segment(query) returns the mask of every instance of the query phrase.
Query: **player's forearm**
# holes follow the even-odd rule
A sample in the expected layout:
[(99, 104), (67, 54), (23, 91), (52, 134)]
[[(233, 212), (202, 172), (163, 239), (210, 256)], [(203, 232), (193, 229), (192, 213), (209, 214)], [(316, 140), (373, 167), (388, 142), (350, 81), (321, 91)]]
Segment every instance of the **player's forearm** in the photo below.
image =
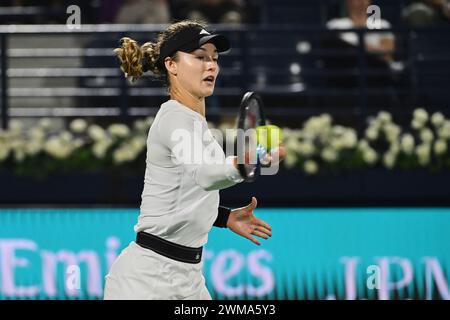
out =
[(242, 181), (242, 177), (241, 177), (237, 168), (236, 157), (228, 157), (225, 159), (225, 163), (219, 164), (203, 164), (196, 167), (194, 175), (197, 183), (199, 185), (204, 189), (208, 191), (213, 190), (217, 190), (227, 188), (236, 184)]

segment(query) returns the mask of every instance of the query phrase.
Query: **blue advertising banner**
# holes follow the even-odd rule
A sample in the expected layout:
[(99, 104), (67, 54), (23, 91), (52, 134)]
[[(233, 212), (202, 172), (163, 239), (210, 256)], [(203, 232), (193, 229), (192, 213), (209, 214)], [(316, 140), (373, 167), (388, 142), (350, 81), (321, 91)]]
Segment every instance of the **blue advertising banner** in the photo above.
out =
[[(450, 261), (450, 208), (341, 208), (337, 209), (299, 208), (286, 209), (264, 208), (256, 210), (256, 214), (273, 226), (273, 236), (258, 246), (226, 229), (213, 228), (204, 252), (204, 271), (208, 288), (214, 299), (444, 299), (450, 299), (449, 279)], [(135, 237), (133, 227), (137, 220), (138, 209), (0, 209), (0, 299), (102, 299), (104, 277), (115, 258)]]

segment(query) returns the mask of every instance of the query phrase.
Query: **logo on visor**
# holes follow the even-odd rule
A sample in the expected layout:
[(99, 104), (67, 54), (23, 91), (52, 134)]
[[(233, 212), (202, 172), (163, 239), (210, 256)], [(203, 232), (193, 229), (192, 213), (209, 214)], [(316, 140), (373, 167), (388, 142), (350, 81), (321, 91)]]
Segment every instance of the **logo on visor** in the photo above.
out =
[(204, 29), (202, 29), (199, 34), (204, 34), (209, 35), (211, 34)]

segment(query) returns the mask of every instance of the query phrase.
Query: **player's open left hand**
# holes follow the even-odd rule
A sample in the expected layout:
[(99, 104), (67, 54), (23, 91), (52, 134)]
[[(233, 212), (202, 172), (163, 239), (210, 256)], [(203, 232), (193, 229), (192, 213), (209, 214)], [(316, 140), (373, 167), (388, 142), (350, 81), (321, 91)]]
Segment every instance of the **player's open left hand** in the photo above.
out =
[(255, 197), (252, 197), (252, 200), (250, 204), (244, 207), (232, 210), (227, 223), (227, 227), (237, 234), (242, 236), (248, 239), (254, 243), (260, 246), (260, 242), (253, 236), (257, 236), (262, 238), (267, 239), (272, 236), (272, 229), (269, 224), (262, 220), (256, 217), (253, 212), (257, 205), (257, 201)]

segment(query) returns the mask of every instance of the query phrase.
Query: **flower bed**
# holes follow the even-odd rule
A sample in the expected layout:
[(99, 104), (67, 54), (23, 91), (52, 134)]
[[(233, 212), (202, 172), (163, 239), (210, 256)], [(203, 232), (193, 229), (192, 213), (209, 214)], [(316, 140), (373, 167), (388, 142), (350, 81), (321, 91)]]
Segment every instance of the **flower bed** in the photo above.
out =
[[(222, 201), (231, 206), (248, 202), (252, 195), (257, 196), (262, 206), (335, 205), (450, 205), (450, 189), (447, 185), (450, 180), (448, 141), (450, 137), (450, 121), (438, 112), (430, 116), (424, 109), (418, 109), (413, 114), (410, 128), (402, 128), (394, 122), (389, 112), (381, 112), (375, 117), (368, 119), (368, 125), (360, 138), (355, 129), (334, 124), (331, 117), (326, 114), (310, 118), (297, 129), (283, 128), (286, 157), (277, 175), (260, 177), (256, 183), (243, 183), (231, 188), (221, 191)], [(146, 149), (146, 138), (153, 119), (139, 119), (129, 126), (117, 123), (104, 127), (78, 119), (71, 121), (67, 128), (59, 128), (48, 119), (42, 119), (36, 126), (28, 127), (17, 121), (12, 121), (9, 130), (0, 132), (0, 178), (3, 190), (0, 194), (0, 203), (31, 204), (45, 203), (62, 204), (125, 204), (138, 207), (143, 186)], [(226, 131), (234, 125), (222, 124), (214, 132), (218, 133)]]
[[(375, 117), (367, 119), (367, 127), (360, 138), (354, 128), (334, 124), (331, 116), (327, 114), (312, 117), (295, 129), (283, 128), (284, 143), (286, 148), (286, 157), (282, 164), (286, 169), (298, 168), (309, 175), (319, 175), (334, 172), (346, 172), (368, 168), (403, 169), (419, 169), (426, 168), (432, 172), (437, 172), (450, 166), (448, 143), (450, 136), (450, 120), (445, 118), (443, 114), (437, 112), (430, 116), (425, 109), (416, 109), (413, 114), (410, 128), (403, 128), (396, 124), (389, 113), (382, 111)], [(79, 119), (72, 120), (67, 128), (56, 128), (49, 119), (42, 119), (36, 126), (29, 128), (17, 120), (12, 120), (8, 130), (0, 130), (0, 168), (18, 175), (29, 175), (43, 178), (50, 173), (63, 172), (93, 172), (117, 169), (137, 169), (141, 171), (145, 167), (146, 141), (148, 131), (154, 118), (138, 119), (130, 125), (115, 123), (105, 127)], [(223, 124), (216, 128), (216, 133), (228, 131), (231, 125)], [(225, 133), (225, 137), (234, 136)]]

